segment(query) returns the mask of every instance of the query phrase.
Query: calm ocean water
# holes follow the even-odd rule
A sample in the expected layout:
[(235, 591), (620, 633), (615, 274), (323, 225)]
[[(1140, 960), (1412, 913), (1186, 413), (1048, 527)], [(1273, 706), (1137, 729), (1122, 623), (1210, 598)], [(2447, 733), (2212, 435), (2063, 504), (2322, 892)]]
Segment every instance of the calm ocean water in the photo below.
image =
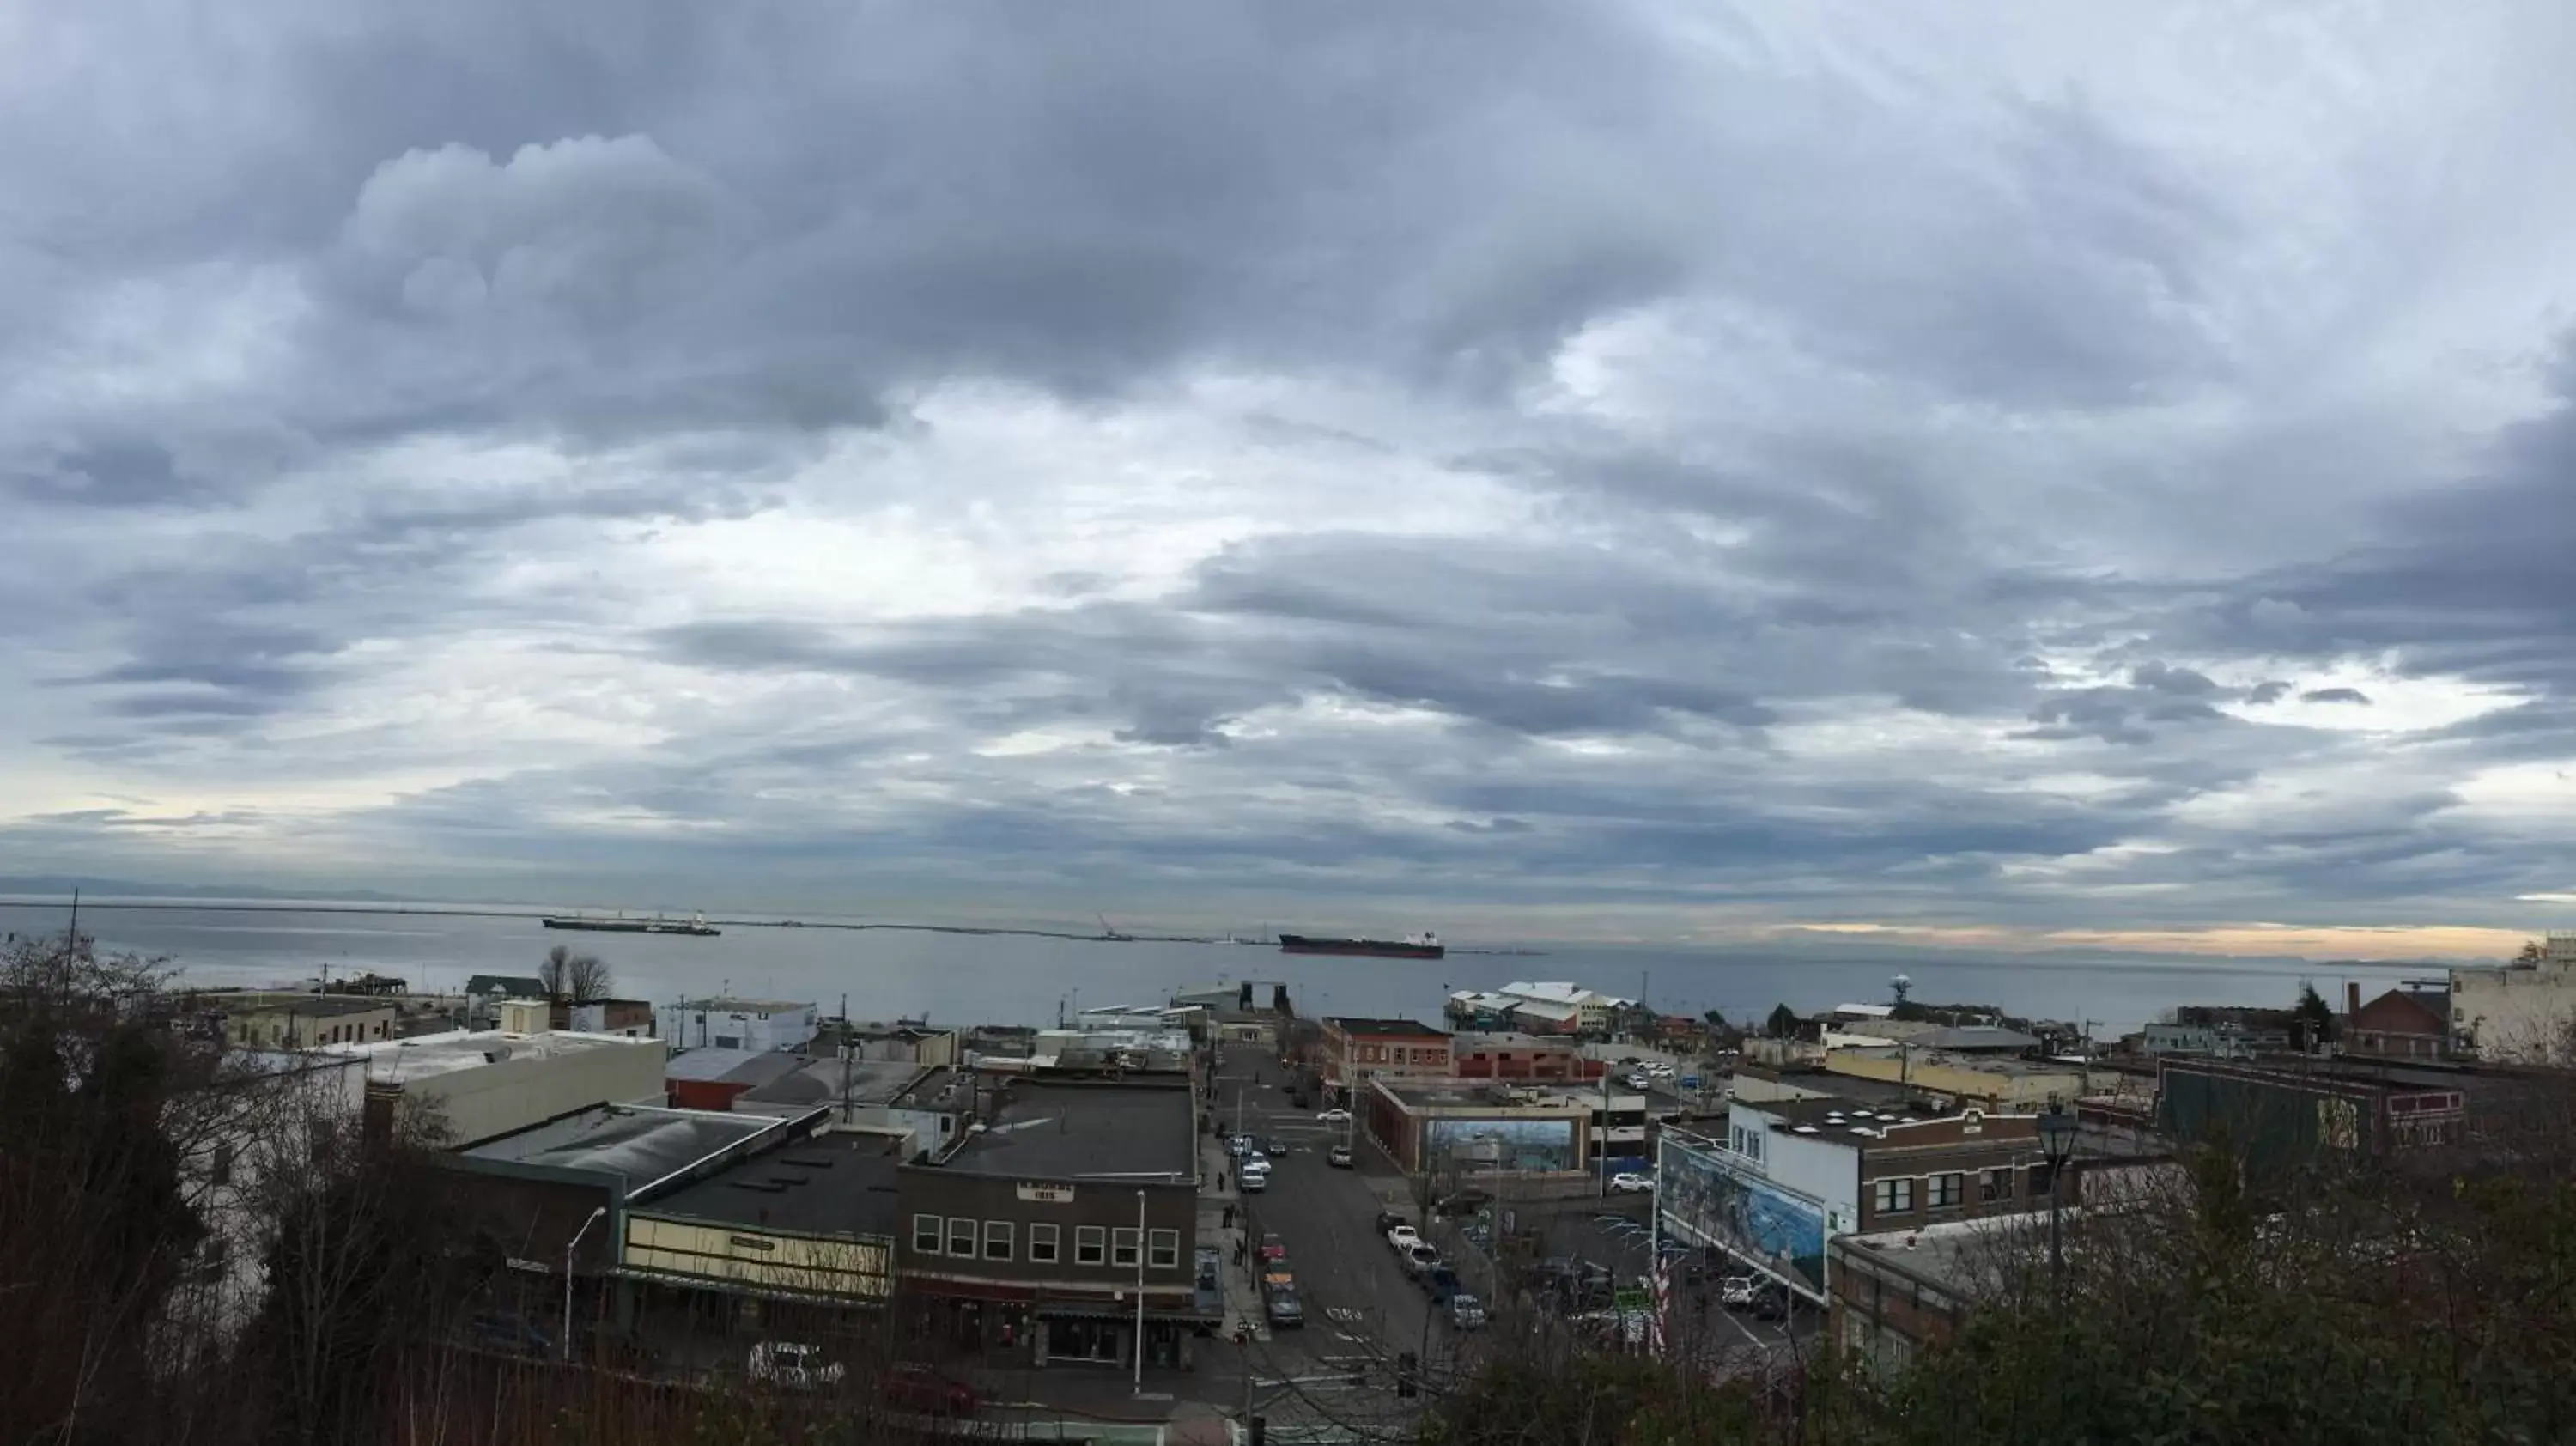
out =
[[(417, 989), (456, 990), (471, 973), (531, 973), (550, 945), (569, 942), (608, 960), (621, 995), (663, 1002), (728, 990), (738, 995), (809, 1000), (865, 1018), (924, 1016), (943, 1023), (1048, 1023), (1065, 1007), (1160, 1004), (1175, 987), (1250, 980), (1285, 982), (1303, 1012), (1409, 1016), (1434, 1021), (1449, 990), (1557, 978), (1647, 1000), (1667, 1012), (1759, 1016), (1781, 1001), (1803, 1010), (1888, 998), (1891, 974), (1908, 974), (1917, 1000), (1993, 1004), (2020, 1015), (2096, 1021), (2096, 1034), (2134, 1028), (2176, 1003), (2289, 1004), (2302, 977), (2335, 998), (2345, 978), (2361, 980), (2366, 997), (2425, 968), (2270, 961), (1979, 955), (1942, 951), (1702, 950), (1550, 945), (1540, 957), (1454, 953), (1440, 962), (1282, 955), (1267, 947), (729, 925), (718, 938), (549, 933), (535, 919), (317, 912), (263, 904), (258, 913), (189, 908), (147, 911), (84, 903), (81, 927), (104, 947), (168, 956), (189, 981), (206, 985), (279, 984), (365, 970), (404, 976)], [(67, 920), (63, 901), (0, 901), (0, 933), (60, 931)]]

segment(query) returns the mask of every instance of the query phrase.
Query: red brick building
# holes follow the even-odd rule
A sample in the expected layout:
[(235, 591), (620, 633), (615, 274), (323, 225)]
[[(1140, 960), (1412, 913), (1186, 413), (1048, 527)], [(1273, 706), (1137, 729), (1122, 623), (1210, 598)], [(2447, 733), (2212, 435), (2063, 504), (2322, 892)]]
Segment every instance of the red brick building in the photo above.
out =
[(1603, 1061), (1587, 1058), (1575, 1040), (1515, 1032), (1490, 1032), (1456, 1034), (1450, 1041), (1451, 1072), (1456, 1078), (1514, 1081), (1575, 1082), (1597, 1081), (1608, 1068)]
[(1410, 1020), (1358, 1017), (1327, 1017), (1321, 1021), (1322, 1039), (1319, 1062), (1325, 1086), (1345, 1090), (1362, 1080), (1379, 1076), (1401, 1077), (1446, 1076), (1451, 1072), (1451, 1036), (1445, 1032)]
[(2341, 1045), (2345, 1054), (2415, 1059), (2446, 1059), (2452, 1054), (2448, 990), (2393, 988), (2366, 1004), (2359, 1003), (2359, 984), (2348, 985), (2348, 1006)]

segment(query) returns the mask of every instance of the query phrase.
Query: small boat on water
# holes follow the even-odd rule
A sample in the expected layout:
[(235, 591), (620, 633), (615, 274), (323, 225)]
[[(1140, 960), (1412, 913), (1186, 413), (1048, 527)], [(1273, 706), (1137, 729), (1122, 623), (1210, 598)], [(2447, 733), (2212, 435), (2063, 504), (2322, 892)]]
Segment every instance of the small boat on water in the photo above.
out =
[(689, 920), (670, 920), (657, 915), (651, 918), (573, 916), (545, 916), (540, 920), (545, 929), (638, 934), (652, 934), (708, 937), (720, 935), (721, 930), (706, 923), (702, 913), (694, 913)]
[(1435, 934), (1425, 931), (1397, 940), (1311, 936), (1283, 933), (1279, 935), (1280, 948), (1283, 953), (1344, 955), (1422, 959), (1445, 958), (1446, 948)]

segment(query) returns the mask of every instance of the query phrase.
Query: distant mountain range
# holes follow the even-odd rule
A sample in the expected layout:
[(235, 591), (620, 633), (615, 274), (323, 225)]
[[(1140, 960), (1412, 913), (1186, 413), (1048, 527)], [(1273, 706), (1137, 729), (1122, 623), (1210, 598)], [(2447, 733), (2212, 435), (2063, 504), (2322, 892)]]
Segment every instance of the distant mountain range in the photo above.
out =
[(77, 876), (0, 876), (0, 896), (57, 896), (67, 901), (74, 890), (94, 897), (342, 901), (379, 903), (416, 902), (415, 896), (367, 890), (277, 890), (246, 886), (194, 886)]

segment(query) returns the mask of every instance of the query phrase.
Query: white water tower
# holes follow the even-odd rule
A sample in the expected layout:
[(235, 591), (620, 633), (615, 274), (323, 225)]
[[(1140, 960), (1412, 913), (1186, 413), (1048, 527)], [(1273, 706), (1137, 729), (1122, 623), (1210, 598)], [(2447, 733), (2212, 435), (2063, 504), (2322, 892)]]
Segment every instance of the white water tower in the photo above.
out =
[(1912, 981), (1907, 975), (1900, 973), (1892, 977), (1890, 982), (1896, 1004), (1901, 1005), (1906, 1002)]

